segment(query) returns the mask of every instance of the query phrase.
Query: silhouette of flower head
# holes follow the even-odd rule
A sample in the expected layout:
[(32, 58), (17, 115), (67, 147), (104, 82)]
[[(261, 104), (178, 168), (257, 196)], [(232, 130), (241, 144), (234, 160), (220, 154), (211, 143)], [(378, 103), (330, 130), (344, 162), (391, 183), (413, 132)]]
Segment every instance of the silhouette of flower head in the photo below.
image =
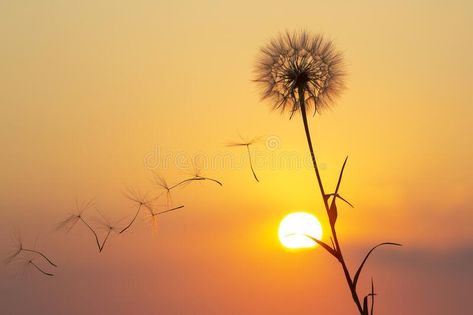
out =
[(300, 100), (302, 97), (306, 107), (313, 108), (314, 114), (327, 107), (344, 88), (344, 68), (342, 54), (336, 50), (332, 42), (319, 35), (314, 35), (305, 31), (297, 32), (286, 32), (270, 41), (265, 47), (261, 48), (261, 54), (256, 64), (255, 71), (256, 77), (254, 81), (260, 84), (263, 90), (262, 99), (271, 98), (274, 102), (274, 108), (283, 111), (290, 110), (291, 116), (301, 108)]

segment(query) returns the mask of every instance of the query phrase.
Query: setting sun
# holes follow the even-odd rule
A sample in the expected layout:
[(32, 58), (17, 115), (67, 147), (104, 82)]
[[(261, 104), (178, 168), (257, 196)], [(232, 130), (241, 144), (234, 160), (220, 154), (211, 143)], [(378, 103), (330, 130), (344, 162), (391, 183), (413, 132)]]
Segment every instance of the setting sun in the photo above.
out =
[(307, 235), (320, 240), (322, 236), (322, 227), (318, 219), (313, 215), (306, 212), (295, 212), (287, 215), (280, 223), (278, 233), (279, 239), (283, 246), (287, 248), (293, 249), (310, 248), (316, 246), (316, 242), (306, 236)]

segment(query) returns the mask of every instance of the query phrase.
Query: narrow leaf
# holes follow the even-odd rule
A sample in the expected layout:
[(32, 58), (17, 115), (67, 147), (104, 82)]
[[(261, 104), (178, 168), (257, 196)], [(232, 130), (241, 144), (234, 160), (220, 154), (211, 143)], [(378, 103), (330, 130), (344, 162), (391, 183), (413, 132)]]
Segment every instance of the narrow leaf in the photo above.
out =
[(346, 203), (351, 207), (354, 208), (353, 204), (346, 200), (345, 198), (341, 197), (341, 195), (337, 193), (336, 195), (333, 193), (329, 193), (331, 194), (326, 194), (324, 195), (324, 199), (327, 200), (331, 197), (338, 198), (345, 202)]
[(315, 238), (309, 235), (304, 234), (304, 236), (308, 237), (309, 238), (321, 246), (326, 250), (338, 260), (340, 260), (340, 258), (336, 250), (331, 247), (327, 244), (322, 241)]
[(363, 302), (362, 315), (369, 315), (368, 310), (368, 296), (365, 296)]
[(345, 167), (347, 162), (348, 157), (348, 155), (345, 159), (341, 169), (339, 177), (335, 191), (334, 195), (336, 196), (338, 193), (338, 192), (341, 182), (344, 170)]
[(351, 207), (354, 208), (354, 206), (349, 202), (338, 194), (335, 196), (340, 199), (346, 203)]
[(371, 278), (371, 295), (370, 293), (371, 299), (371, 308), (370, 315), (374, 315), (374, 311), (375, 295), (376, 295), (374, 289), (374, 285), (373, 278)]
[(332, 201), (331, 205), (328, 212), (330, 224), (334, 227), (338, 216), (338, 213), (336, 203), (335, 201)]
[(385, 243), (381, 243), (375, 246), (368, 252), (358, 269), (354, 277), (353, 284), (353, 285), (356, 289), (357, 282), (359, 278), (361, 272), (367, 260), (370, 255), (376, 248), (381, 246), (386, 245), (402, 246), (402, 245), (398, 243), (388, 242), (383, 242)]

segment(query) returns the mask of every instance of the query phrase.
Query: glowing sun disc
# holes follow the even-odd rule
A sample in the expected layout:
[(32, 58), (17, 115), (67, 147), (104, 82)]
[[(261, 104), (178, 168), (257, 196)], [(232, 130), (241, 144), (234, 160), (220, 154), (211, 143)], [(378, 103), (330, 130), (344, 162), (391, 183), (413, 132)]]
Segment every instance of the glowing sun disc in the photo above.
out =
[(322, 227), (318, 219), (314, 215), (304, 212), (295, 212), (289, 214), (285, 217), (284, 217), (279, 226), (278, 233), (279, 240), (284, 247), (291, 249), (298, 249), (315, 247), (317, 243), (305, 235), (308, 235), (319, 240), (322, 238)]

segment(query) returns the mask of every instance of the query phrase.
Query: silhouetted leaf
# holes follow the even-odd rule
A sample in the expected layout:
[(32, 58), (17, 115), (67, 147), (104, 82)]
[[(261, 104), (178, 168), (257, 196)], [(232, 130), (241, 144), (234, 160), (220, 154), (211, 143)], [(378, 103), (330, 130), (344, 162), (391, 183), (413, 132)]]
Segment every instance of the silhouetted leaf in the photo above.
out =
[(362, 314), (363, 315), (369, 315), (368, 310), (368, 296), (365, 296), (363, 301)]
[(374, 313), (374, 306), (375, 294), (376, 296), (374, 289), (374, 285), (373, 278), (371, 278), (371, 293), (369, 294), (371, 297), (371, 308), (370, 315), (373, 315)]
[(324, 198), (328, 199), (331, 196), (333, 196), (332, 202), (331, 202), (328, 213), (329, 219), (331, 226), (335, 226), (336, 221), (338, 216), (338, 211), (336, 203), (336, 198), (339, 198), (353, 207), (348, 201), (341, 197), (338, 193), (340, 186), (344, 170), (345, 167), (347, 162), (348, 156), (345, 159), (340, 172), (336, 188), (334, 193), (325, 195)]
[(385, 243), (381, 243), (375, 246), (368, 252), (363, 261), (359, 267), (354, 277), (353, 284), (356, 289), (357, 282), (358, 280), (363, 267), (371, 253), (378, 247), (379, 247), (383, 245), (387, 245), (402, 246), (401, 244), (397, 243), (387, 242), (383, 242)]
[(338, 194), (335, 196), (340, 199), (346, 203), (351, 207), (354, 208), (354, 206), (349, 202)]
[(330, 197), (334, 197), (335, 200), (335, 197), (340, 199), (346, 203), (351, 207), (354, 208), (353, 204), (348, 201), (345, 199), (339, 194), (329, 193), (331, 194), (325, 194), (325, 198), (327, 201)]
[(322, 241), (315, 238), (309, 235), (305, 234), (303, 235), (309, 238), (321, 246), (326, 250), (338, 260), (340, 260), (340, 257), (335, 249), (334, 249), (327, 244)]
[(348, 155), (345, 159), (340, 172), (337, 184), (334, 195), (336, 196), (338, 193), (338, 192), (341, 182), (344, 170), (345, 167), (347, 162), (348, 157)]
[(336, 203), (335, 201), (332, 201), (331, 206), (330, 204), (329, 212), (328, 212), (330, 224), (334, 227), (338, 216), (338, 213)]

